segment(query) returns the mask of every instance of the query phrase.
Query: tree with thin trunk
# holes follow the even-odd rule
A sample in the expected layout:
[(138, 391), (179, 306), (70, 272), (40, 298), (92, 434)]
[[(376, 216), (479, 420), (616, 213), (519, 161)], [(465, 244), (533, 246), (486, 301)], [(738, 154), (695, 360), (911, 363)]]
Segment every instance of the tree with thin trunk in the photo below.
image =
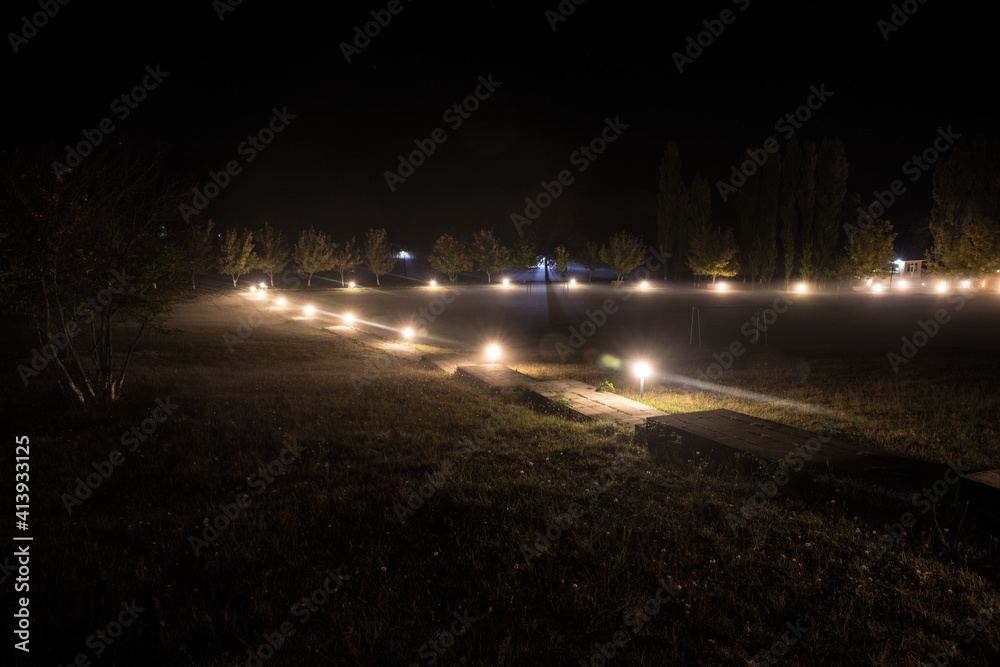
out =
[(449, 281), (454, 285), (460, 272), (471, 270), (473, 265), (469, 252), (462, 242), (445, 233), (435, 243), (428, 257), (428, 263), (437, 271), (447, 274)]
[(566, 272), (569, 262), (569, 254), (564, 246), (561, 245), (556, 247), (553, 253), (554, 255), (556, 273), (561, 276)]
[(390, 244), (388, 243), (385, 229), (369, 229), (366, 238), (366, 243), (363, 255), (365, 265), (371, 270), (375, 277), (377, 285), (380, 285), (380, 276), (389, 273), (395, 265), (397, 259), (392, 255)]
[(851, 236), (847, 244), (847, 254), (851, 271), (857, 277), (865, 278), (886, 276), (892, 269), (895, 253), (893, 245), (896, 235), (889, 221), (880, 217), (872, 219), (865, 229)]
[(257, 234), (259, 251), (257, 264), (256, 268), (260, 269), (269, 276), (271, 288), (273, 288), (273, 274), (282, 271), (288, 263), (290, 254), (287, 244), (282, 233), (265, 221), (263, 229)]
[(361, 264), (361, 258), (360, 251), (356, 244), (356, 238), (352, 236), (349, 242), (333, 249), (331, 265), (333, 270), (339, 271), (342, 285), (346, 285), (345, 280), (345, 273), (349, 273), (353, 272), (355, 268)]
[(223, 236), (220, 250), (219, 267), (220, 272), (232, 278), (234, 288), (237, 284), (238, 278), (250, 272), (256, 267), (257, 257), (254, 252), (253, 233), (245, 228), (241, 234), (232, 229), (228, 229)]
[(737, 258), (739, 251), (731, 229), (723, 230), (717, 227), (705, 227), (694, 236), (687, 258), (687, 262), (694, 275), (711, 276), (714, 285), (717, 276), (733, 276), (739, 272), (740, 266)]
[(491, 283), (491, 274), (502, 271), (510, 262), (510, 253), (495, 237), (492, 230), (482, 229), (473, 233), (472, 256), (475, 266), (479, 270), (485, 272), (489, 283)]
[(179, 230), (181, 251), (184, 263), (190, 275), (192, 289), (196, 289), (195, 277), (199, 274), (205, 274), (213, 271), (218, 263), (215, 257), (215, 238), (213, 234), (214, 222), (210, 219), (204, 223), (190, 222), (183, 230)]
[(591, 241), (587, 241), (580, 255), (580, 260), (584, 267), (588, 269), (588, 284), (592, 279), (592, 271), (604, 264), (603, 258), (604, 250), (600, 245)]
[(49, 155), (10, 154), (0, 196), (0, 222), (7, 235), (0, 247), (0, 289), (4, 306), (25, 314), (35, 327), (40, 344), (30, 365), (21, 364), (17, 370), (25, 384), (44, 381), (46, 372), (59, 379), (59, 387), (81, 405), (114, 402), (122, 396), (131, 358), (145, 331), (163, 329), (172, 305), (189, 298), (188, 267), (177, 241), (184, 226), (178, 207), (190, 197), (190, 187), (163, 177), (161, 170), (165, 154), (144, 155), (116, 145), (94, 151), (82, 164), (58, 178), (52, 174)]
[(640, 239), (625, 232), (621, 232), (611, 237), (607, 246), (602, 247), (602, 259), (617, 275), (617, 281), (622, 281), (625, 275), (640, 266), (645, 258), (643, 245)]
[(311, 279), (315, 273), (331, 270), (333, 266), (332, 259), (332, 251), (327, 245), (325, 236), (311, 227), (302, 231), (293, 251), (293, 260), (298, 266), (300, 271), (308, 275), (307, 286), (311, 286)]
[(539, 258), (536, 248), (526, 239), (521, 237), (515, 245), (510, 258), (511, 266), (516, 270), (522, 272), (522, 283), (526, 283), (526, 275), (527, 271), (537, 268), (539, 262)]

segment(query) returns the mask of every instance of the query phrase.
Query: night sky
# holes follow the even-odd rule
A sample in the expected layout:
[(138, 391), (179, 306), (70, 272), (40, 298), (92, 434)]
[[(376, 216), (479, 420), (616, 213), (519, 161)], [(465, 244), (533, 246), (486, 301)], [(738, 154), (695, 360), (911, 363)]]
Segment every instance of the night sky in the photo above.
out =
[[(562, 2), (574, 12), (552, 27), (545, 11), (558, 12), (558, 1), (535, 4), (425, 3), (400, 0), (388, 24), (347, 62), (341, 46), (391, 3), (210, 3), (97, 2), (70, 0), (15, 53), (9, 33), (22, 31), (22, 17), (41, 11), (37, 2), (9, 2), (3, 11), (6, 145), (51, 150), (55, 161), (107, 117), (116, 127), (103, 141), (168, 149), (170, 172), (203, 184), (234, 159), (242, 169), (203, 212), (222, 226), (259, 227), (266, 219), (293, 235), (311, 225), (343, 239), (381, 225), (400, 246), (424, 253), (439, 235), (492, 227), (509, 241), (516, 235), (509, 217), (566, 168), (575, 180), (533, 224), (539, 234), (560, 229), (568, 244), (629, 229), (654, 242), (658, 166), (668, 139), (677, 140), (685, 170), (702, 172), (715, 186), (746, 146), (758, 147), (776, 133), (775, 122), (805, 102), (812, 86), (824, 85), (832, 97), (796, 132), (801, 139), (840, 136), (851, 166), (848, 187), (870, 200), (873, 189), (886, 189), (912, 154), (930, 146), (941, 126), (967, 137), (994, 132), (995, 3), (905, 3), (914, 13), (885, 39), (877, 21), (891, 19), (891, 3), (867, 3), (863, 9), (838, 3), (766, 3), (750, 0), (664, 6), (657, 16), (644, 3)], [(915, 245), (909, 231), (930, 211), (930, 172), (912, 184), (887, 216), (901, 233), (897, 248)], [(383, 174), (439, 127), (448, 138), (392, 193)], [(599, 135), (608, 117), (629, 126), (581, 174), (571, 162), (573, 152)], [(725, 10), (732, 21), (680, 73), (673, 57)], [(268, 124), (276, 107), (295, 116), (250, 163), (239, 145)], [(479, 76), (500, 83), (457, 128), (442, 115), (477, 89)], [(167, 74), (125, 118), (120, 98), (158, 66)], [(714, 197), (715, 222), (728, 223), (733, 212)]]

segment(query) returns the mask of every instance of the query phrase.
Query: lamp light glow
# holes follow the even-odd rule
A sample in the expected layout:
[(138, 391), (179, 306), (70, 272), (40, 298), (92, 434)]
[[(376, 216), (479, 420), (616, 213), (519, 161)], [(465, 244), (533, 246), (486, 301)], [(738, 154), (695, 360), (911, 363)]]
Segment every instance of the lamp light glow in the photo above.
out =
[(644, 378), (651, 373), (651, 369), (648, 363), (644, 362), (639, 362), (633, 367), (636, 374), (640, 379), (640, 395), (639, 399), (641, 403), (644, 395)]
[(510, 282), (508, 278), (504, 278), (502, 282), (502, 283), (504, 286), (508, 286)]
[(650, 288), (648, 281), (642, 281), (639, 286), (640, 286), (640, 289), (646, 290)]
[(799, 293), (804, 293), (806, 292), (808, 288), (806, 284), (807, 283), (801, 282), (796, 285), (795, 291)]
[(498, 346), (493, 344), (487, 348), (487, 352), (490, 357), (492, 363), (496, 363), (496, 358), (499, 356), (500, 350)]
[(436, 280), (432, 280), (429, 282), (429, 286), (432, 287), (436, 287), (437, 285), (437, 284)]
[(249, 289), (251, 292), (255, 292), (257, 290), (257, 286), (255, 285), (251, 285)]
[(303, 308), (303, 312), (306, 316), (310, 316), (314, 315), (315, 311), (315, 307), (311, 305), (307, 305)]
[(940, 293), (942, 293), (946, 292), (948, 287), (946, 282), (943, 281), (937, 284), (936, 290)]
[(353, 324), (355, 319), (353, 315), (354, 314), (348, 313), (343, 316), (343, 318), (344, 322), (349, 326)]
[(276, 300), (276, 304), (280, 307), (284, 307), (286, 304), (286, 300), (284, 297), (280, 297)]
[(724, 282), (721, 282), (716, 284), (716, 289), (719, 291), (726, 291), (728, 288), (728, 283)]
[(260, 284), (259, 282), (259, 287), (262, 289), (267, 289), (267, 286), (265, 282), (261, 282)]
[(352, 281), (348, 283), (348, 287), (351, 289), (353, 289), (356, 287), (356, 283)]
[(408, 344), (410, 342), (414, 334), (414, 333), (413, 329), (409, 328), (405, 328), (402, 333)]
[(882, 292), (884, 289), (884, 285), (880, 282), (878, 283), (874, 283), (872, 286), (872, 291), (875, 292)]

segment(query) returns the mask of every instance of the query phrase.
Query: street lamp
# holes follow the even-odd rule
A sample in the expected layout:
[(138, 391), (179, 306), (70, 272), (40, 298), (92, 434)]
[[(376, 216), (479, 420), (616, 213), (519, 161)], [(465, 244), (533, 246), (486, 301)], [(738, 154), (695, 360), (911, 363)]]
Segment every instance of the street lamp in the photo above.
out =
[(645, 362), (641, 362), (636, 364), (634, 369), (636, 374), (640, 379), (640, 402), (643, 402), (644, 390), (644, 379), (646, 375), (650, 374), (651, 370), (649, 364)]

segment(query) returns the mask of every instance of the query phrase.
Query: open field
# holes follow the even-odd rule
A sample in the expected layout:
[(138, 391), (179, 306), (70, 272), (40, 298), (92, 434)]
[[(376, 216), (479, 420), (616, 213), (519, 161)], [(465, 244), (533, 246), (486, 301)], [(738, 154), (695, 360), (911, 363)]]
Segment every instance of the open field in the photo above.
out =
[[(957, 641), (961, 652), (950, 664), (983, 664), (1000, 659), (997, 531), (952, 491), (923, 514), (906, 497), (818, 474), (799, 473), (733, 531), (728, 521), (775, 471), (749, 457), (715, 464), (666, 454), (653, 460), (626, 430), (533, 410), (517, 396), (497, 396), (473, 390), (430, 366), (392, 359), (237, 295), (179, 308), (173, 335), (149, 337), (136, 360), (128, 396), (107, 411), (68, 411), (53, 392), (53, 375), (40, 378), (24, 391), (7, 389), (5, 424), (32, 437), (35, 658), (70, 665), (81, 652), (94, 664), (257, 664), (247, 655), (284, 627), (289, 635), (265, 664), (600, 664), (600, 651), (614, 651), (613, 664), (745, 664), (773, 646), (786, 651), (781, 664), (913, 664)], [(742, 355), (718, 381), (856, 417), (838, 423), (846, 433), (907, 449), (906, 416), (917, 409), (922, 421), (912, 423), (913, 452), (943, 462), (955, 454), (996, 468), (996, 435), (972, 432), (996, 406), (991, 361), (931, 347), (965, 346), (961, 327), (949, 325), (897, 375), (878, 366), (886, 351), (809, 355), (780, 348), (777, 323), (766, 353)], [(724, 398), (658, 378), (647, 386), (646, 400), (672, 411), (725, 406), (813, 429), (830, 418), (741, 398)], [(464, 337), (456, 300), (439, 319), (448, 347), (478, 346), (477, 335), (508, 321), (470, 300)], [(524, 372), (613, 381), (621, 394), (635, 395), (634, 379), (581, 362), (557, 366), (540, 355), (524, 360)], [(381, 320), (368, 305), (395, 300), (399, 319), (427, 297), (398, 292), (307, 296), (328, 311), (346, 297), (373, 322)], [(686, 349), (655, 358), (688, 376), (739, 335), (738, 329), (707, 336), (700, 354)], [(66, 496), (116, 449), (124, 459), (92, 494), (67, 508)], [(157, 408), (157, 400), (177, 408), (131, 451), (121, 440)], [(91, 637), (134, 599), (143, 612), (113, 640)], [(507, 330), (545, 328), (511, 305)], [(214, 538), (206, 521), (222, 526), (220, 503), (233, 514), (241, 492), (250, 499)], [(896, 539), (893, 526), (907, 510), (917, 518), (911, 535)], [(4, 368), (12, 368), (33, 342), (14, 338)], [(688, 305), (661, 308), (666, 331)], [(627, 358), (627, 350), (606, 345), (599, 352)], [(939, 386), (939, 403), (917, 396)], [(240, 320), (257, 322), (239, 337)], [(271, 462), (278, 474), (254, 473)], [(238, 335), (230, 352), (222, 335)], [(897, 312), (899, 330), (913, 327)], [(294, 438), (293, 457), (281, 451)]]

